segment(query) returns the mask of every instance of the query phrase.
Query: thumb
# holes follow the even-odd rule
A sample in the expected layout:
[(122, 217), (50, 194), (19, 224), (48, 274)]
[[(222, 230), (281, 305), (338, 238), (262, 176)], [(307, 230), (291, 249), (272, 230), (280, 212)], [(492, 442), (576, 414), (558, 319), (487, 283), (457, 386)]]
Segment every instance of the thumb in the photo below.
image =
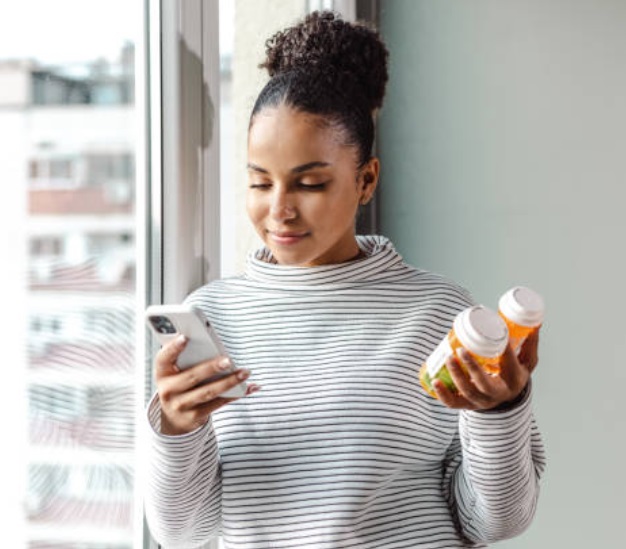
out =
[(539, 330), (534, 330), (527, 338), (522, 345), (519, 354), (519, 359), (521, 363), (527, 367), (530, 372), (534, 370), (538, 362), (538, 352), (539, 334)]
[(179, 356), (184, 349), (188, 341), (186, 337), (181, 334), (171, 341), (164, 345), (158, 352), (155, 357), (155, 373), (157, 378), (175, 374), (176, 373), (180, 372), (180, 370), (176, 363)]

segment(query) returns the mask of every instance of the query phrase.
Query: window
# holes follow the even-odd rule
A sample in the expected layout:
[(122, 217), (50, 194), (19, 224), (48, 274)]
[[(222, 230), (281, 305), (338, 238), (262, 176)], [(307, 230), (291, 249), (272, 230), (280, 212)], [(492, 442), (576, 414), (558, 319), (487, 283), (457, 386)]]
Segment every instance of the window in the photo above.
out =
[[(151, 547), (137, 502), (135, 480), (137, 402), (145, 402), (151, 393), (151, 368), (146, 356), (145, 331), (137, 314), (147, 302), (176, 302), (205, 280), (238, 270), (246, 250), (253, 245), (242, 202), (241, 173), (250, 100), (259, 91), (263, 76), (257, 67), (267, 33), (293, 21), (318, 3), (284, 0), (279, 10), (239, 0), (106, 1), (56, 0), (49, 2), (24, 0), (0, 11), (0, 164), (6, 185), (1, 204), (3, 224), (0, 257), (11, 258), (3, 268), (4, 314), (0, 316), (2, 333), (15, 333), (7, 362), (14, 365), (7, 398), (0, 399), (0, 415), (12, 418), (4, 434), (15, 449), (6, 456), (0, 474), (6, 508), (3, 517), (12, 527), (2, 535), (6, 546), (18, 549), (143, 549)], [(222, 56), (218, 58), (218, 2), (222, 13)], [(253, 21), (259, 33), (234, 33)], [(223, 240), (220, 270), (220, 190)], [(143, 37), (141, 27), (150, 26), (150, 32)], [(222, 172), (220, 189), (220, 140)]]
[(56, 257), (61, 255), (63, 251), (63, 240), (58, 237), (36, 237), (31, 239), (30, 246), (30, 257), (47, 256)]
[(85, 184), (92, 185), (102, 185), (112, 181), (129, 181), (133, 178), (134, 168), (133, 156), (131, 153), (95, 152), (91, 152), (84, 155), (85, 169), (85, 175), (84, 173)]
[(34, 158), (29, 161), (29, 178), (32, 185), (43, 184), (53, 185), (53, 181), (68, 182), (72, 182), (74, 173), (74, 160), (70, 158)]
[(136, 234), (146, 215), (145, 203), (137, 201), (136, 156), (145, 158), (137, 130), (144, 114), (135, 105), (136, 49), (142, 42), (142, 2), (59, 0), (48, 2), (27, 0), (0, 10), (0, 164), (7, 194), (3, 198), (8, 214), (1, 217), (8, 250), (2, 249), (7, 295), (3, 318), (19, 335), (7, 361), (14, 368), (1, 412), (8, 420), (7, 432), (14, 456), (0, 475), (0, 483), (4, 488), (3, 545), (17, 549), (141, 549), (144, 545), (135, 489), (136, 427), (137, 402), (143, 400), (143, 345), (137, 345), (137, 313), (145, 298), (137, 292), (137, 264), (145, 256)]

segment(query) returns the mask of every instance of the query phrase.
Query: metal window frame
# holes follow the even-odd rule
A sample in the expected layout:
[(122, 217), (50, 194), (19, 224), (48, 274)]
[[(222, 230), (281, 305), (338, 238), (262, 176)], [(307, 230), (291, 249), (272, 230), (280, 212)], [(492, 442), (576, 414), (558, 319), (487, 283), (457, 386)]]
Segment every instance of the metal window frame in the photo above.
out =
[(162, 298), (164, 302), (180, 302), (189, 292), (208, 280), (219, 276), (219, 107), (219, 16), (217, 0), (164, 0), (161, 4), (161, 197), (161, 217), (160, 221), (162, 249), (161, 278)]
[[(154, 390), (151, 359), (155, 347), (147, 339), (142, 313), (147, 303), (180, 303), (190, 291), (220, 274), (219, 145), (219, 21), (218, 0), (144, 0), (142, 4), (144, 25), (137, 61), (137, 109), (142, 122), (138, 134), (137, 189), (139, 203), (145, 206), (146, 216), (138, 215), (137, 236), (138, 265), (137, 282), (137, 344), (138, 364), (145, 367), (137, 368), (138, 422), (142, 420), (143, 410), (147, 400)], [(151, 537), (145, 521), (141, 495), (137, 493), (135, 547), (155, 549), (159, 546)], [(137, 485), (140, 490), (143, 453), (139, 450), (136, 465)], [(209, 542), (208, 548), (217, 549), (217, 542)], [(138, 448), (144, 447), (139, 439)]]

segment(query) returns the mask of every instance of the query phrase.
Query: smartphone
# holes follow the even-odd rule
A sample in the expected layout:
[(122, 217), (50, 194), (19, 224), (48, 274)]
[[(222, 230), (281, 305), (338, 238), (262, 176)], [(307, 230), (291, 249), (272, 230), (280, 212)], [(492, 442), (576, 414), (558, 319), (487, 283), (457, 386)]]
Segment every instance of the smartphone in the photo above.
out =
[[(198, 308), (187, 305), (152, 305), (147, 308), (145, 314), (147, 323), (161, 345), (168, 343), (180, 334), (187, 336), (187, 343), (177, 360), (177, 364), (180, 369), (184, 369), (217, 356), (227, 354), (220, 340), (208, 320)], [(228, 398), (244, 397), (248, 386), (244, 381), (219, 395)], [(202, 383), (206, 383), (218, 380), (232, 373), (236, 368), (234, 367), (209, 378)]]

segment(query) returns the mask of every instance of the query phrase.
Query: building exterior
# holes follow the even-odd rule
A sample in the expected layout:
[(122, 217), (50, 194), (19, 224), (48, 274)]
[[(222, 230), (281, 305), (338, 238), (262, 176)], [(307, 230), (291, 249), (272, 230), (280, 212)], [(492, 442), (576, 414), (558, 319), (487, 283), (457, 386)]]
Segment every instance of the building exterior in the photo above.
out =
[(0, 125), (3, 117), (19, 117), (17, 140), (22, 141), (23, 169), (10, 184), (22, 186), (27, 194), (28, 311), (26, 380), (28, 395), (27, 490), (25, 497), (27, 548), (131, 549), (133, 536), (134, 374), (135, 261), (134, 256), (134, 168), (135, 132), (133, 46), (126, 45), (117, 64), (99, 60), (85, 66), (45, 67), (31, 61), (0, 61)]

